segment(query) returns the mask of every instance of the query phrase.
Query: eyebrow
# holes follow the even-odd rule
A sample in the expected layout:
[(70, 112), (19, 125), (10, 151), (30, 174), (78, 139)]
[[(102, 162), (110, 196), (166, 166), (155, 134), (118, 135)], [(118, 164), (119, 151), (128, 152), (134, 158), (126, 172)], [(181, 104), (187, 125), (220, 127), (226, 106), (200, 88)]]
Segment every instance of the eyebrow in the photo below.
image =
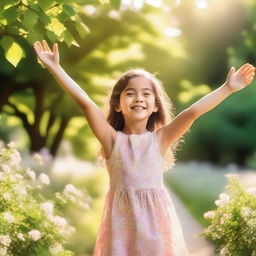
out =
[[(133, 88), (127, 88), (123, 91), (125, 92), (129, 90), (135, 91), (137, 89)], [(142, 88), (142, 90), (147, 90), (152, 91), (150, 88)]]

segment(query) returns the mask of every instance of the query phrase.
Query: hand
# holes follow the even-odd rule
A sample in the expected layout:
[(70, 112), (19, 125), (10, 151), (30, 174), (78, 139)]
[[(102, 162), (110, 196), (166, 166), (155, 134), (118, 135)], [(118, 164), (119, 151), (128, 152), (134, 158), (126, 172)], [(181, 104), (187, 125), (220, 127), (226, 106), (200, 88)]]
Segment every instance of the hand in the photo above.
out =
[(235, 68), (233, 67), (232, 66), (228, 74), (226, 84), (232, 92), (234, 92), (242, 89), (248, 85), (253, 81), (255, 73), (255, 67), (252, 65), (248, 63), (246, 64), (244, 64), (239, 70), (235, 72)]
[(34, 44), (34, 48), (36, 53), (38, 57), (44, 65), (48, 68), (53, 68), (58, 65), (59, 65), (59, 56), (58, 45), (56, 42), (53, 46), (53, 51), (50, 49), (46, 41), (44, 40), (43, 39), (42, 44), (38, 41), (37, 40)]

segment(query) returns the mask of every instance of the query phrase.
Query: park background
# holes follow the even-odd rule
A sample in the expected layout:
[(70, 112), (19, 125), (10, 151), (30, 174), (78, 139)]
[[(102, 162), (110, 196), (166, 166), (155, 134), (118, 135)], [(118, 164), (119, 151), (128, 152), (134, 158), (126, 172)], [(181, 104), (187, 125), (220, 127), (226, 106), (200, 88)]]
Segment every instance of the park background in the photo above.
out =
[[(100, 147), (77, 103), (65, 93), (46, 69), (42, 66), (36, 57), (33, 47), (34, 41), (46, 39), (51, 46), (57, 41), (59, 45), (60, 63), (63, 68), (86, 92), (95, 103), (105, 111), (106, 94), (111, 90), (119, 74), (132, 67), (141, 67), (158, 75), (175, 106), (175, 115), (208, 93), (222, 85), (231, 66), (237, 68), (248, 62), (255, 65), (256, 51), (256, 3), (252, 0), (189, 0), (171, 1), (151, 0), (145, 1), (119, 0), (37, 0), (1, 0), (0, 8), (0, 139), (6, 143), (14, 140), (22, 157), (22, 165), (33, 168), (37, 175), (43, 172), (50, 176), (51, 183), (44, 191), (45, 195), (50, 196), (70, 182), (79, 188), (85, 188), (92, 200), (88, 209), (82, 211), (71, 208), (64, 211), (64, 216), (77, 230), (65, 245), (78, 256), (88, 256), (92, 255), (102, 213), (104, 201), (109, 182), (107, 171), (98, 164), (96, 156)], [(200, 117), (191, 127), (177, 153), (177, 164), (165, 174), (165, 184), (177, 197), (195, 221), (204, 228), (210, 223), (202, 216), (205, 212), (216, 208), (214, 202), (227, 184), (224, 174), (228, 172), (238, 173), (244, 186), (255, 186), (256, 150), (256, 114), (256, 89), (254, 82), (245, 89), (231, 95), (218, 106)], [(32, 154), (40, 153), (46, 163), (40, 168), (33, 164)]]

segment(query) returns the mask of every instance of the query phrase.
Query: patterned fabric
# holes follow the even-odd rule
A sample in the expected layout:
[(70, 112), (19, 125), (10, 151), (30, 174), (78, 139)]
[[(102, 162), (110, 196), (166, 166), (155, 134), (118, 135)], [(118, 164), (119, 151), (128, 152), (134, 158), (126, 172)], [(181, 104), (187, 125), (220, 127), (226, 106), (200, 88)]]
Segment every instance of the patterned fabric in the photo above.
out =
[(166, 163), (161, 154), (156, 132), (148, 132), (141, 134), (136, 134), (128, 135), (117, 130), (116, 141), (111, 156), (106, 162), (110, 180), (110, 187), (106, 195), (102, 217), (94, 251), (93, 256), (189, 256), (184, 240), (182, 229), (174, 207), (168, 192), (164, 185), (163, 178), (163, 168), (166, 168)]

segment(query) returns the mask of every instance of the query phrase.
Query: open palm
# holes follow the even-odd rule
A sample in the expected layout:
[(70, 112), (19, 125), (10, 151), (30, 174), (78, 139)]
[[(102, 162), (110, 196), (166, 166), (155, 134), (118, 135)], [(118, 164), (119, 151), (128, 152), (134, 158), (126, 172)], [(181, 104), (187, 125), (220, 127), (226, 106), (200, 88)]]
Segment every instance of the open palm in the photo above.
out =
[(248, 63), (246, 64), (244, 64), (239, 70), (235, 72), (235, 68), (233, 67), (231, 68), (227, 78), (227, 83), (230, 88), (233, 92), (240, 90), (250, 84), (253, 80), (255, 73), (255, 67), (252, 65)]
[(34, 44), (34, 48), (36, 53), (38, 57), (44, 65), (48, 68), (52, 68), (57, 65), (59, 64), (59, 56), (58, 45), (56, 42), (53, 47), (53, 51), (50, 49), (46, 41), (44, 40), (43, 39), (42, 44), (38, 41), (37, 40)]

